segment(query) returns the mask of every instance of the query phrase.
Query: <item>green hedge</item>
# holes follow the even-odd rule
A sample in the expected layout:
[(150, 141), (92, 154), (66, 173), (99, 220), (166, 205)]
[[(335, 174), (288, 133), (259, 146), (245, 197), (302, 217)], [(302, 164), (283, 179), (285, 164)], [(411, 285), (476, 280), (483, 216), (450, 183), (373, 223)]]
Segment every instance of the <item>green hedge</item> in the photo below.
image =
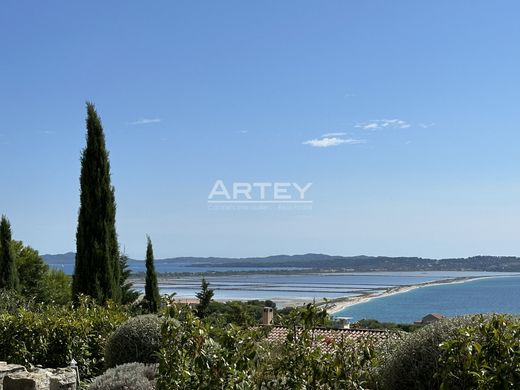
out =
[(6, 361), (10, 363), (28, 365), (42, 365), (46, 367), (65, 367), (70, 365), (71, 360), (76, 359), (82, 378), (91, 378), (101, 373), (104, 367), (104, 351), (107, 339), (120, 323), (127, 319), (126, 314), (118, 308), (109, 304), (105, 307), (97, 306), (89, 298), (82, 298), (76, 307), (48, 306), (36, 312), (21, 308), (13, 312), (0, 314), (0, 361)]

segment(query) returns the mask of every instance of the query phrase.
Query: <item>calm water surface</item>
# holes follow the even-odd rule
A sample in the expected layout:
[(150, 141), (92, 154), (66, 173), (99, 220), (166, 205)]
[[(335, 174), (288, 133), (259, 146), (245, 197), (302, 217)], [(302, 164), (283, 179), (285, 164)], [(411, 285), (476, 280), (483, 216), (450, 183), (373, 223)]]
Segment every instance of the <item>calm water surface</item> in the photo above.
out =
[(370, 301), (352, 306), (336, 314), (338, 316), (349, 316), (356, 320), (367, 318), (383, 321), (410, 323), (429, 313), (436, 312), (449, 316), (468, 314), (494, 312), (520, 314), (520, 276), (510, 276), (475, 280), (463, 283), (431, 286), (419, 288), (411, 291), (374, 299)]

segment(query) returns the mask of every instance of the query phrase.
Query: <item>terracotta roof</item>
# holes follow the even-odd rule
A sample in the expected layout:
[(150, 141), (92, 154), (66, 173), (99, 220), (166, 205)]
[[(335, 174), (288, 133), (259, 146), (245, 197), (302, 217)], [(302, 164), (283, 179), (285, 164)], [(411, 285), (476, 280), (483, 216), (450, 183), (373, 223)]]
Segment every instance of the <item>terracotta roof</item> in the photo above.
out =
[[(399, 337), (399, 333), (385, 330), (361, 329), (314, 328), (313, 335), (321, 340), (325, 350), (329, 351), (333, 349), (334, 345), (341, 342), (350, 340), (354, 341), (365, 340), (372, 340), (377, 344), (389, 338), (394, 338)], [(272, 326), (270, 331), (265, 339), (271, 343), (281, 343), (286, 340), (288, 329), (283, 326)]]

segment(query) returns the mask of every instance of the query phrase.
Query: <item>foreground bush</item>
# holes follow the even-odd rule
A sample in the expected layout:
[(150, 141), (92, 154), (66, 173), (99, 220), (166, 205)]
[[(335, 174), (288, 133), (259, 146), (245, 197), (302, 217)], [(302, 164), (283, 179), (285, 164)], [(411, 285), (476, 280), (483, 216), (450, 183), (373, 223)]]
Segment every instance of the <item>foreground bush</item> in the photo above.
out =
[(88, 298), (82, 297), (79, 304), (75, 307), (53, 306), (43, 307), (38, 311), (31, 311), (21, 308), (11, 313), (0, 313), (0, 361), (7, 361), (11, 363), (26, 365), (41, 365), (52, 368), (69, 366), (72, 359), (76, 360), (82, 378), (90, 378), (101, 373), (104, 367), (104, 349), (109, 335), (127, 318), (125, 314), (117, 308), (110, 305), (103, 307), (96, 305)]
[(134, 362), (147, 363), (157, 363), (160, 346), (160, 342), (161, 320), (155, 315), (151, 314), (138, 316), (130, 319), (118, 327), (116, 331), (111, 335), (108, 341), (105, 352), (105, 361), (107, 367), (114, 367), (121, 364)]
[[(480, 315), (449, 318), (438, 321), (412, 333), (408, 334), (400, 341), (388, 341), (380, 358), (382, 364), (378, 369), (378, 383), (382, 389), (437, 389), (441, 386), (443, 379), (438, 373), (444, 369), (444, 377), (450, 376), (449, 371), (454, 368), (445, 364), (443, 369), (440, 361), (443, 350), (440, 345), (450, 340), (457, 339), (460, 335), (460, 329), (475, 329), (493, 317)], [(463, 360), (463, 356), (456, 356), (455, 360)]]
[(482, 389), (520, 389), (520, 321), (515, 317), (500, 315), (494, 315), (490, 317), (478, 316), (474, 317), (476, 324), (459, 329), (455, 337), (440, 344), (441, 354), (439, 362), (440, 368), (437, 376), (441, 381), (441, 389), (461, 388)]
[(371, 367), (376, 361), (375, 350), (369, 342), (358, 344), (343, 343), (336, 345), (327, 344), (313, 334), (310, 330), (323, 319), (323, 312), (312, 305), (292, 317), (296, 321), (289, 330), (286, 340), (277, 345), (265, 343), (264, 339), (269, 327), (261, 327), (257, 329), (241, 328), (235, 325), (230, 325), (223, 330), (213, 328), (199, 319), (191, 309), (181, 305), (171, 307), (170, 316), (162, 325), (162, 345), (160, 358), (158, 388), (163, 390), (214, 389), (321, 389), (325, 390), (340, 389), (362, 389), (370, 382)]
[(254, 332), (242, 331), (238, 327), (231, 325), (221, 338), (222, 344), (210, 335), (212, 328), (201, 321), (189, 307), (180, 305), (171, 307), (170, 317), (164, 323), (162, 327), (162, 344), (159, 368), (158, 388), (166, 390), (197, 389), (222, 389), (235, 388), (240, 385), (244, 388), (250, 388), (252, 367), (256, 365), (258, 349)]
[(30, 299), (24, 297), (19, 293), (14, 290), (0, 289), (0, 314), (12, 313), (16, 313), (20, 308), (25, 308), (26, 310), (37, 309), (37, 305)]
[(373, 382), (372, 369), (377, 363), (377, 350), (374, 340), (367, 339), (359, 341), (345, 340), (337, 344), (332, 340), (325, 340), (321, 337), (315, 335), (314, 329), (330, 323), (326, 311), (309, 303), (306, 307), (294, 309), (288, 315), (284, 321), (288, 331), (286, 338), (280, 345), (269, 345), (269, 355), (260, 370), (260, 383), (264, 388), (277, 389), (359, 389), (367, 388)]
[(125, 389), (140, 390), (154, 390), (156, 386), (157, 365), (145, 365), (141, 363), (130, 363), (128, 364), (120, 365), (107, 370), (104, 374), (96, 378), (89, 387), (89, 390), (121, 390)]

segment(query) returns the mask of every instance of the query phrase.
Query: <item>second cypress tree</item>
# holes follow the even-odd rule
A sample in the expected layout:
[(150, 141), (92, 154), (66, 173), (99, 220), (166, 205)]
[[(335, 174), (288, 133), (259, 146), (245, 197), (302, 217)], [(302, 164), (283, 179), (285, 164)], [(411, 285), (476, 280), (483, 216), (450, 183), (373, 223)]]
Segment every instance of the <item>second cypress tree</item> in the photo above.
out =
[(148, 306), (148, 310), (152, 313), (156, 313), (160, 305), (160, 296), (158, 287), (157, 276), (155, 271), (153, 249), (151, 239), (147, 235), (146, 265), (145, 293), (144, 298)]
[(19, 281), (16, 266), (14, 253), (11, 244), (11, 226), (6, 216), (2, 215), (0, 223), (0, 289), (19, 290)]

